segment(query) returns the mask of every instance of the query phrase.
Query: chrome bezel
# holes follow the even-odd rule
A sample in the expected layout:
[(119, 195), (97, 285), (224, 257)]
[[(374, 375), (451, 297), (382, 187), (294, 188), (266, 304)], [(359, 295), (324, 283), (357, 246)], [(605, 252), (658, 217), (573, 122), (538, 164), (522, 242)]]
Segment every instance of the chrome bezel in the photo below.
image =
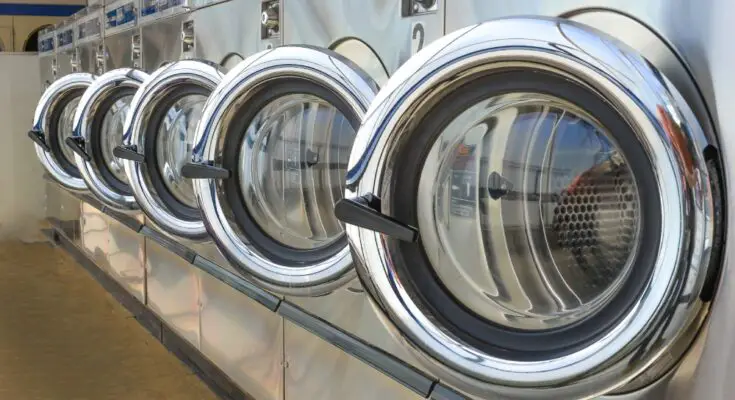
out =
[[(51, 114), (58, 103), (69, 91), (77, 89), (85, 90), (91, 86), (95, 79), (94, 75), (87, 73), (73, 73), (62, 77), (55, 81), (45, 90), (38, 103), (34, 115), (32, 129), (41, 132), (46, 135), (49, 127), (51, 123), (57, 123), (57, 121), (49, 121)], [(37, 156), (44, 167), (51, 177), (64, 187), (71, 191), (80, 192), (87, 192), (89, 189), (85, 181), (81, 178), (74, 177), (65, 171), (59, 164), (51, 153), (45, 151), (39, 144), (34, 144)]]
[[(84, 93), (76, 111), (74, 127), (74, 136), (82, 138), (86, 143), (92, 135), (98, 135), (103, 132), (93, 132), (91, 126), (100, 105), (117, 91), (124, 88), (131, 88), (137, 90), (148, 74), (140, 70), (128, 68), (120, 68), (108, 72), (98, 77), (94, 82)], [(75, 161), (82, 177), (93, 194), (104, 204), (118, 211), (126, 212), (138, 210), (138, 205), (133, 195), (123, 194), (111, 188), (99, 174), (92, 162), (84, 160), (79, 154), (75, 154)]]
[[(226, 130), (236, 111), (255, 97), (263, 85), (284, 79), (296, 78), (305, 79), (332, 91), (362, 119), (378, 88), (371, 79), (352, 63), (330, 50), (308, 46), (285, 46), (260, 52), (247, 58), (227, 73), (223, 80), (207, 101), (197, 131), (193, 158), (198, 162), (220, 162), (222, 155)], [(355, 277), (349, 246), (345, 245), (338, 253), (323, 261), (298, 267), (281, 265), (262, 256), (249, 246), (247, 238), (235, 224), (229, 220), (228, 205), (220, 199), (220, 183), (213, 179), (196, 179), (194, 188), (210, 234), (230, 260), (263, 286), (277, 293), (293, 295), (313, 296), (325, 294), (346, 283)]]
[[(428, 108), (453, 87), (497, 70), (518, 69), (539, 69), (563, 76), (598, 93), (627, 120), (636, 133), (655, 170), (663, 215), (659, 253), (649, 285), (625, 317), (609, 332), (581, 350), (552, 359), (526, 362), (493, 357), (459, 340), (437, 323), (408, 292), (396, 272), (387, 244), (391, 239), (378, 233), (354, 226), (347, 226), (347, 234), (355, 253), (358, 272), (376, 307), (394, 332), (405, 339), (437, 376), (471, 393), (482, 395), (493, 393), (510, 398), (575, 398), (599, 395), (626, 384), (654, 365), (665, 373), (679, 358), (703, 322), (708, 306), (699, 296), (707, 276), (713, 236), (713, 203), (710, 179), (703, 152), (710, 143), (691, 110), (668, 80), (632, 49), (600, 32), (560, 18), (504, 18), (468, 27), (450, 34), (428, 46), (402, 66), (378, 95), (368, 111), (351, 153), (348, 177), (348, 198), (373, 192), (382, 198), (382, 213), (391, 216), (391, 199), (387, 189), (391, 174), (395, 148), (410, 137), (412, 128)], [(686, 140), (686, 151), (677, 152), (661, 118), (666, 118)]]
[[(123, 137), (123, 145), (134, 146), (141, 151), (145, 148), (146, 136), (150, 115), (173, 89), (182, 84), (199, 86), (210, 91), (214, 90), (221, 81), (225, 70), (213, 64), (197, 60), (182, 60), (165, 65), (154, 72), (141, 86), (134, 96), (125, 124), (125, 133)], [(149, 179), (148, 174), (142, 164), (129, 160), (122, 160), (133, 194), (141, 209), (152, 222), (167, 234), (194, 240), (204, 240), (208, 236), (203, 220), (189, 220), (178, 217), (167, 208), (160, 198), (148, 185)], [(154, 164), (146, 168), (157, 168)]]

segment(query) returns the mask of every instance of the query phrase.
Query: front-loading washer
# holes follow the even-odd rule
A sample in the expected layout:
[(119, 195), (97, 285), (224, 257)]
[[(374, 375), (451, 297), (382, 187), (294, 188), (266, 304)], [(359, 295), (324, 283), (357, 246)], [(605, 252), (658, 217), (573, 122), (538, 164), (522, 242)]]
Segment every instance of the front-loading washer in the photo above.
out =
[[(381, 83), (418, 48), (442, 35), (443, 13), (438, 4), (396, 1), (377, 3), (352, 1), (296, 2), (262, 1), (261, 38), (282, 38), (284, 45), (248, 58), (227, 75), (208, 102), (198, 132), (194, 163), (184, 172), (197, 179), (195, 188), (212, 236), (235, 268), (260, 285), (350, 333), (416, 364), (381, 325), (356, 281), (346, 240), (331, 207), (342, 195), (344, 174), (355, 131)], [(365, 392), (355, 385), (376, 389), (386, 397), (414, 397), (414, 393), (292, 323), (286, 321), (284, 334), (287, 363), (284, 388), (287, 396), (342, 398)], [(334, 376), (359, 376), (363, 379), (335, 379)]]
[(475, 397), (532, 398), (608, 398), (643, 399), (673, 398), (695, 385), (688, 364), (700, 359), (694, 343), (707, 317), (722, 262), (724, 218), (722, 152), (723, 135), (718, 138), (699, 82), (684, 56), (693, 40), (678, 29), (683, 13), (670, 14), (666, 8), (590, 1), (511, 3), (463, 0), (445, 8), (448, 34), (420, 52), (399, 69), (378, 95), (359, 131), (346, 180), (349, 193), (334, 211), (346, 224), (361, 279), (383, 321), (406, 342), (428, 370), (443, 382)]
[[(275, 39), (261, 40), (259, 20), (261, 8), (260, 0), (238, 0), (218, 3), (190, 2), (191, 12), (181, 16), (180, 36), (166, 40), (163, 46), (176, 47), (180, 60), (166, 63), (152, 73), (135, 96), (122, 147), (116, 153), (124, 162), (135, 195), (146, 216), (146, 243), (147, 305), (174, 331), (202, 352), (246, 392), (257, 398), (278, 399), (283, 398), (283, 325), (281, 317), (201, 269), (203, 263), (236, 281), (243, 281), (223, 258), (204, 228), (197, 201), (193, 196), (190, 179), (182, 179), (181, 166), (190, 160), (193, 143), (192, 134), (199, 120), (202, 106), (229, 68), (251, 54), (277, 43)], [(144, 64), (156, 67), (149, 60), (145, 26), (143, 32)]]
[[(47, 181), (46, 186), (47, 210), (46, 211), (49, 222), (66, 234), (71, 241), (78, 244), (80, 237), (80, 201), (65, 189), (70, 189), (77, 192), (85, 192), (86, 188), (73, 164), (73, 155), (60, 145), (66, 137), (71, 135), (75, 107), (82, 93), (91, 82), (92, 75), (79, 75), (72, 77), (65, 77), (62, 82), (52, 86), (60, 77), (59, 66), (56, 54), (57, 40), (55, 28), (47, 28), (39, 33), (39, 57), (42, 87), (44, 92), (39, 94), (40, 98), (29, 135), (36, 143), (36, 151), (40, 161), (46, 170)], [(71, 71), (71, 66), (63, 66), (62, 71)]]

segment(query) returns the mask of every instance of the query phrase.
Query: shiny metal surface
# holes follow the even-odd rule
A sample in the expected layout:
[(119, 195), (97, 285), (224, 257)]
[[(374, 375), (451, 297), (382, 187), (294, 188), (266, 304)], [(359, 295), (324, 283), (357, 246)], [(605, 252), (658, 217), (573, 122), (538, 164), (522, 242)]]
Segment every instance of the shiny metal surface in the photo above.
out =
[(97, 265), (106, 270), (109, 266), (108, 261), (109, 232), (108, 219), (101, 211), (85, 202), (81, 202), (81, 214), (80, 218), (81, 236), (81, 248), (94, 260)]
[[(143, 84), (132, 99), (122, 144), (135, 146), (141, 153), (146, 146), (146, 133), (150, 116), (162, 102), (168, 100), (171, 95), (176, 96), (176, 91), (194, 85), (211, 92), (221, 80), (224, 74), (221, 68), (204, 62), (192, 60), (182, 60), (165, 66), (156, 71)], [(196, 240), (206, 239), (207, 232), (202, 219), (192, 220), (183, 218), (174, 213), (151, 185), (149, 168), (158, 168), (153, 159), (146, 163), (138, 163), (128, 160), (122, 160), (135, 198), (152, 223), (170, 235)], [(190, 160), (193, 138), (183, 137), (180, 141), (188, 147), (187, 159), (178, 160), (174, 167), (178, 169)], [(178, 130), (157, 133), (160, 135), (181, 135)], [(168, 173), (163, 171), (164, 177), (171, 176), (175, 172)]]
[[(51, 126), (59, 124), (59, 121), (51, 121), (53, 111), (68, 94), (78, 90), (86, 90), (93, 82), (94, 76), (88, 73), (76, 73), (61, 77), (52, 83), (44, 92), (39, 101), (34, 114), (32, 129), (47, 135)], [(75, 177), (65, 170), (59, 163), (51, 152), (47, 152), (37, 144), (35, 145), (37, 156), (44, 167), (53, 178), (69, 190), (78, 191), (84, 191), (88, 190), (86, 183), (81, 178)]]
[(109, 232), (109, 241), (107, 245), (107, 263), (109, 267), (108, 273), (112, 277), (134, 296), (144, 303), (146, 300), (145, 282), (146, 278), (145, 273), (145, 245), (144, 238), (126, 226), (111, 218), (105, 216)]
[[(390, 75), (419, 49), (440, 38), (444, 31), (444, 3), (434, 12), (407, 17), (402, 17), (401, 10), (402, 0), (387, 0), (368, 2), (357, 0), (304, 0), (300, 1), (285, 1), (283, 5), (283, 17), (282, 28), (284, 44), (306, 44), (330, 48), (337, 46), (347, 38), (358, 38), (376, 53)], [(349, 58), (369, 72), (375, 71), (374, 60), (362, 64), (360, 58)], [(372, 75), (381, 84), (379, 76)], [(454, 5), (446, 4), (448, 9)]]
[(348, 399), (419, 399), (423, 398), (364, 363), (321, 339), (313, 334), (290, 322), (286, 322), (284, 327), (286, 356), (285, 381), (286, 388), (285, 399)]
[[(712, 200), (702, 153), (708, 142), (692, 112), (670, 83), (634, 52), (623, 45), (578, 25), (559, 20), (518, 18), (503, 20), (459, 30), (434, 43), (405, 64), (391, 79), (375, 100), (361, 129), (350, 161), (349, 184), (358, 184), (357, 193), (380, 193), (383, 212), (390, 215), (391, 194), (384, 190), (384, 180), (391, 172), (391, 153), (410, 130), (396, 128), (422, 117), (424, 99), (435, 99), (458, 82), (466, 82), (478, 72), (501, 67), (536, 68), (557, 73), (597, 89), (635, 124), (637, 136), (644, 144), (656, 170), (663, 212), (661, 250), (649, 287), (628, 316), (609, 334), (578, 351), (549, 361), (519, 362), (490, 356), (458, 340), (431, 320), (409, 295), (393, 269), (391, 256), (379, 234), (348, 225), (348, 234), (364, 270), (360, 271), (377, 305), (419, 351), (429, 354), (433, 359), (427, 366), (459, 387), (474, 393), (492, 392), (511, 397), (578, 397), (599, 395), (625, 383), (655, 362), (672, 363), (671, 358), (659, 359), (660, 352), (690, 340), (694, 332), (686, 328), (699, 326), (708, 308), (698, 298), (706, 273), (712, 237)], [(659, 135), (666, 132), (673, 136), (685, 135), (686, 151), (674, 150), (671, 136)], [(640, 354), (630, 352), (632, 348), (646, 349)], [(586, 375), (594, 370), (598, 375)]]
[(163, 63), (179, 60), (181, 57), (181, 43), (182, 29), (181, 24), (187, 18), (186, 14), (180, 14), (169, 18), (161, 19), (157, 19), (140, 27), (142, 52), (142, 69), (147, 72), (151, 73), (161, 67)]
[(45, 186), (46, 202), (46, 217), (63, 225), (63, 231), (72, 242), (81, 248), (81, 226), (80, 222), (81, 212), (81, 204), (79, 199), (66, 190), (61, 187), (55, 182), (47, 181)]
[(284, 398), (283, 366), (284, 354), (284, 343), (283, 318), (257, 303), (220, 281), (206, 274), (201, 274), (200, 282), (201, 298), (201, 352), (221, 368), (239, 387), (255, 398), (277, 400)]
[(201, 272), (192, 265), (150, 239), (145, 238), (145, 256), (147, 305), (174, 330), (198, 349), (200, 349), (201, 328), (200, 319), (201, 296), (200, 281)]
[(187, 21), (193, 22), (194, 30), (194, 47), (191, 57), (197, 59), (203, 59), (220, 64), (229, 59), (228, 66), (234, 66), (233, 62), (239, 59), (243, 59), (261, 50), (265, 50), (269, 46), (277, 46), (281, 44), (280, 39), (262, 40), (260, 34), (260, 24), (259, 24), (261, 0), (238, 0), (225, 2), (195, 10), (187, 17)]
[[(357, 116), (362, 116), (376, 89), (373, 81), (334, 53), (308, 47), (292, 47), (288, 46), (264, 51), (249, 57), (226, 75), (210, 97), (202, 114), (202, 120), (198, 127), (194, 150), (194, 161), (220, 160), (224, 146), (231, 145), (224, 142), (225, 130), (236, 111), (250, 101), (266, 81), (286, 77), (297, 77), (331, 89)], [(346, 246), (335, 255), (324, 261), (295, 268), (278, 264), (260, 255), (247, 245), (247, 239), (229, 216), (226, 202), (222, 201), (220, 183), (215, 180), (197, 179), (195, 183), (195, 191), (210, 233), (218, 243), (222, 251), (242, 269), (267, 288), (282, 293), (312, 295), (327, 293), (354, 277), (351, 257)]]
[[(79, 154), (75, 154), (76, 165), (90, 190), (104, 204), (114, 209), (122, 211), (133, 211), (139, 209), (133, 195), (121, 192), (110, 186), (100, 174), (100, 168), (109, 168), (114, 173), (119, 161), (111, 155), (111, 149), (122, 142), (122, 119), (120, 123), (120, 132), (116, 131), (117, 125), (113, 126), (114, 130), (110, 131), (103, 128), (100, 132), (93, 132), (92, 124), (98, 112), (108, 113), (106, 109), (98, 109), (102, 104), (119, 90), (126, 88), (137, 90), (148, 75), (140, 70), (125, 68), (121, 68), (106, 73), (97, 78), (83, 95), (75, 116), (74, 135), (88, 143), (92, 135), (100, 135), (98, 139), (104, 144), (105, 136), (110, 141), (109, 146), (102, 146), (103, 152), (107, 148), (110, 153), (105, 157), (110, 159), (107, 166), (97, 166), (93, 156), (91, 161), (86, 161)], [(127, 109), (127, 103), (123, 109), (115, 111), (126, 113)], [(123, 175), (122, 166), (119, 166), (118, 174)], [(87, 147), (88, 153), (91, 148)]]
[(135, 29), (131, 29), (111, 36), (104, 36), (105, 60), (105, 71), (111, 71), (120, 68), (133, 66), (132, 57), (132, 38), (134, 34), (139, 34), (139, 30)]

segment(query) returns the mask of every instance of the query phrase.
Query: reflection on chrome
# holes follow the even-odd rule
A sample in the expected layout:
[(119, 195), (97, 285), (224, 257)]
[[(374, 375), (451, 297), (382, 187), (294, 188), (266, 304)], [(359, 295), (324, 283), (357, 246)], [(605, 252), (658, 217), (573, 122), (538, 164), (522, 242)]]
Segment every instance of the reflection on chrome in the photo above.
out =
[(104, 161), (107, 167), (114, 176), (122, 182), (127, 183), (128, 181), (121, 161), (113, 155), (114, 148), (121, 144), (124, 130), (124, 123), (128, 113), (132, 95), (128, 95), (121, 98), (114, 103), (105, 114), (103, 118), (100, 135), (102, 155)]
[(81, 97), (80, 96), (71, 100), (64, 108), (58, 121), (57, 133), (59, 136), (59, 143), (64, 144), (60, 146), (62, 154), (67, 161), (73, 165), (75, 164), (74, 153), (71, 147), (64, 145), (66, 138), (71, 137), (73, 133), (74, 116)]
[(201, 112), (207, 97), (202, 95), (188, 95), (179, 100), (172, 106), (160, 127), (156, 140), (157, 166), (164, 178), (164, 182), (175, 198), (190, 207), (196, 208), (197, 204), (191, 181), (181, 176), (181, 168), (191, 160), (192, 144), (195, 135), (196, 125), (201, 117)]
[[(637, 188), (623, 157), (605, 131), (583, 111), (564, 101), (539, 94), (515, 93), (482, 101), (455, 118), (442, 132), (430, 151), (419, 183), (418, 214), (424, 248), (438, 276), (457, 299), (478, 314), (501, 325), (519, 329), (541, 330), (560, 327), (580, 320), (601, 310), (618, 290), (631, 268), (639, 223), (635, 207), (638, 202)], [(623, 201), (623, 189), (631, 200)], [(631, 217), (621, 220), (621, 213)], [(633, 205), (627, 213), (628, 202)]]
[(345, 117), (332, 105), (313, 95), (295, 94), (281, 97), (268, 104), (257, 114), (248, 128), (241, 150), (239, 173), (243, 195), (249, 212), (262, 229), (274, 239), (288, 246), (301, 249), (311, 249), (326, 246), (339, 239), (343, 233), (343, 228), (334, 215), (334, 205), (344, 192), (343, 180), (355, 131)]

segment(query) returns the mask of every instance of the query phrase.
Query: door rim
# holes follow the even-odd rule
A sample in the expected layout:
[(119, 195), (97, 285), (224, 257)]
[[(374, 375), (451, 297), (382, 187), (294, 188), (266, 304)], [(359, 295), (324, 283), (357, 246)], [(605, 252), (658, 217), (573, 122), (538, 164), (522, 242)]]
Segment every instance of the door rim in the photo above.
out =
[[(58, 121), (51, 121), (49, 120), (58, 103), (65, 95), (74, 90), (80, 90), (84, 91), (91, 86), (95, 79), (94, 75), (87, 73), (74, 73), (64, 76), (53, 82), (44, 92), (35, 109), (32, 130), (42, 133), (48, 146), (49, 139), (46, 136), (51, 123), (58, 123)], [(45, 169), (53, 179), (67, 189), (76, 192), (88, 192), (89, 189), (85, 181), (80, 177), (74, 177), (61, 167), (53, 154), (44, 150), (39, 144), (34, 144), (37, 156)], [(84, 96), (81, 93), (79, 97)], [(61, 143), (62, 146), (66, 144)]]
[[(257, 91), (265, 85), (284, 79), (296, 78), (306, 80), (331, 91), (361, 119), (377, 91), (377, 86), (370, 77), (348, 60), (336, 53), (324, 48), (301, 45), (297, 46), (284, 46), (263, 51), (247, 58), (229, 71), (207, 102), (197, 129), (194, 151), (194, 161), (201, 163), (221, 163), (223, 141), (232, 113), (257, 96)], [(213, 179), (195, 179), (195, 189), (209, 233), (229, 260), (242, 272), (272, 291), (283, 294), (305, 296), (325, 295), (356, 277), (349, 247), (346, 243), (338, 252), (325, 260), (296, 267), (282, 265), (265, 258), (247, 244), (246, 238), (241, 229), (228, 221), (228, 205), (219, 198), (220, 183)]]
[[(89, 142), (92, 135), (101, 135), (102, 132), (93, 132), (91, 126), (98, 112), (107, 112), (107, 109), (98, 110), (99, 106), (104, 102), (112, 98), (123, 90), (131, 90), (136, 91), (142, 83), (149, 75), (141, 70), (130, 68), (120, 68), (108, 72), (98, 77), (83, 95), (76, 112), (74, 126), (74, 137), (82, 140), (85, 148), (90, 152)], [(75, 153), (75, 160), (82, 177), (93, 194), (105, 205), (122, 212), (130, 212), (138, 210), (137, 202), (132, 194), (121, 193), (117, 190), (112, 188), (100, 175), (97, 171), (93, 161), (84, 160), (80, 155)]]
[[(703, 322), (707, 307), (699, 297), (706, 278), (713, 233), (713, 203), (708, 171), (703, 152), (711, 144), (691, 111), (667, 79), (633, 50), (609, 37), (577, 23), (554, 18), (508, 18), (475, 25), (454, 32), (425, 48), (402, 66), (379, 94), (368, 112), (351, 153), (346, 197), (375, 193), (382, 197), (382, 212), (390, 216), (390, 200), (384, 192), (392, 164), (390, 157), (397, 144), (410, 134), (409, 118), (420, 118), (427, 102), (440, 92), (437, 86), (466, 73), (464, 83), (477, 77), (482, 69), (541, 69), (581, 83), (597, 92), (636, 129), (657, 172), (664, 218), (659, 256), (646, 291), (633, 310), (613, 331), (581, 351), (551, 360), (536, 362), (520, 362), (488, 356), (444, 331), (411, 295), (397, 277), (390, 253), (381, 234), (352, 225), (347, 225), (347, 234), (355, 251), (358, 272), (370, 295), (372, 302), (394, 331), (405, 338), (431, 369), (457, 386), (473, 393), (490, 391), (513, 397), (527, 396), (561, 398), (600, 394), (623, 384), (659, 359), (660, 352), (689, 342)], [(677, 153), (662, 121), (655, 118), (666, 118), (686, 135), (689, 154)], [(649, 347), (641, 358), (635, 358), (629, 346), (642, 347), (649, 341), (657, 344)], [(690, 177), (685, 175), (685, 165), (690, 167)], [(689, 216), (683, 215), (686, 209), (692, 210)], [(685, 232), (692, 235), (687, 243)]]
[[(140, 87), (133, 98), (129, 115), (126, 121), (122, 145), (133, 146), (137, 149), (144, 149), (149, 116), (164, 100), (163, 92), (173, 90), (182, 85), (194, 85), (208, 90), (210, 94), (224, 78), (224, 69), (208, 61), (188, 59), (169, 63), (154, 72)], [(196, 241), (207, 241), (208, 234), (203, 219), (187, 220), (172, 214), (148, 185), (149, 174), (145, 169), (157, 167), (123, 159), (122, 161), (134, 196), (141, 209), (160, 230), (167, 234)]]

